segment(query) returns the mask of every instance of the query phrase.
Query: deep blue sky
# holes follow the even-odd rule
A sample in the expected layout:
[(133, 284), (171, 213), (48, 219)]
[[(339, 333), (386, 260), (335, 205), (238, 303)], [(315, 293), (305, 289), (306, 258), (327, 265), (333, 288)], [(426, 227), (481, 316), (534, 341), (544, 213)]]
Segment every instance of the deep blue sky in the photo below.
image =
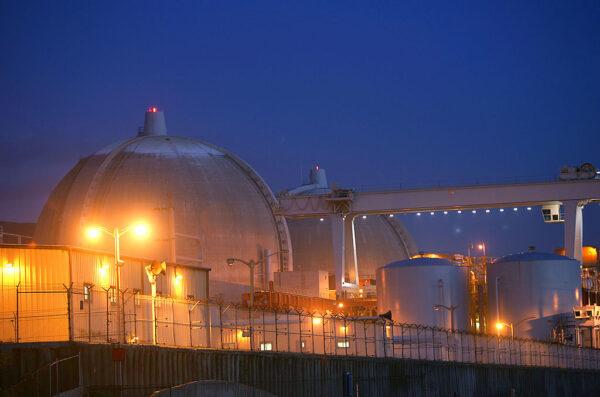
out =
[[(170, 133), (200, 138), (234, 151), (257, 169), (276, 191), (298, 184), (302, 170), (317, 162), (327, 169), (330, 180), (346, 186), (373, 187), (504, 181), (515, 177), (552, 178), (562, 165), (589, 161), (600, 165), (600, 4), (594, 1), (484, 2), (286, 2), (120, 2), (67, 2), (1, 1), (0, 10), (0, 220), (35, 221), (50, 190), (78, 159), (116, 140), (133, 135), (142, 122), (144, 109), (154, 104), (165, 110)], [(522, 249), (532, 244), (548, 250), (563, 243), (561, 225), (543, 225), (537, 211), (529, 213), (480, 216), (404, 218), (423, 250), (461, 251), (473, 240), (486, 239), (494, 255)], [(585, 242), (600, 245), (600, 206), (586, 207)]]

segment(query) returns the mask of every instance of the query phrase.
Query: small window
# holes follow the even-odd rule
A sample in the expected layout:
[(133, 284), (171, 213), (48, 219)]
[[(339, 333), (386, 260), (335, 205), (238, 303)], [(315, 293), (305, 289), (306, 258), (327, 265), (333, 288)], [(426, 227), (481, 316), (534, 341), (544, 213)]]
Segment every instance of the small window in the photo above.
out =
[(108, 291), (108, 298), (110, 303), (112, 304), (116, 304), (117, 302), (117, 292), (116, 287), (112, 286), (111, 286)]
[(265, 342), (260, 344), (260, 350), (263, 351), (271, 351), (272, 349), (272, 343), (270, 342)]
[(343, 340), (345, 341), (341, 341), (337, 342), (337, 347), (340, 348), (347, 348), (351, 345), (350, 344), (348, 340)]
[(89, 302), (91, 302), (92, 296), (92, 284), (88, 283), (84, 283), (83, 288), (83, 300)]
[(134, 289), (133, 292), (134, 298), (134, 302), (135, 306), (141, 306), (141, 298), (140, 300), (141, 290), (139, 289)]

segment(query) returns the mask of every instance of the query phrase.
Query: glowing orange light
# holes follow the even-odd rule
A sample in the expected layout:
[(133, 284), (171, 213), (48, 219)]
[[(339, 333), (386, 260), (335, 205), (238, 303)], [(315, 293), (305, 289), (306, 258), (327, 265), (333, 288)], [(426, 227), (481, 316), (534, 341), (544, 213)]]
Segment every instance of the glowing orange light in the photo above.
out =
[(109, 265), (107, 264), (103, 264), (98, 270), (101, 277), (104, 278), (108, 275), (109, 267)]
[(143, 223), (139, 223), (134, 226), (133, 229), (134, 234), (139, 238), (147, 238), (150, 233), (150, 229), (148, 225)]
[(4, 271), (8, 274), (12, 274), (17, 271), (18, 271), (18, 268), (16, 267), (11, 263), (6, 263), (4, 266)]
[(483, 244), (479, 244), (478, 247), (479, 250), (483, 250), (484, 246)]
[(343, 302), (339, 302), (338, 304), (338, 308), (343, 308), (344, 307), (344, 303)]
[(318, 325), (321, 324), (322, 320), (320, 317), (313, 317), (312, 321), (314, 325)]
[(497, 330), (499, 331), (503, 329), (504, 328), (504, 324), (500, 322), (497, 322), (496, 325), (495, 324)]
[(86, 229), (86, 236), (89, 240), (94, 241), (98, 240), (100, 238), (102, 231), (99, 227), (95, 226), (93, 226)]

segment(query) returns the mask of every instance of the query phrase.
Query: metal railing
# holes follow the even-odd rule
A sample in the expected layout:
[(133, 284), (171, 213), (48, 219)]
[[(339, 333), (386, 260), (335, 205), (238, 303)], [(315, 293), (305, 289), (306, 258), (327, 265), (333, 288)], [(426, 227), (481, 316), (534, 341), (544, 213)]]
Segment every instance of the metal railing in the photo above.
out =
[(394, 322), (381, 318), (357, 318), (334, 313), (317, 313), (287, 308), (277, 310), (208, 301), (174, 299), (167, 297), (154, 298), (127, 290), (120, 291), (117, 298), (115, 290), (95, 288), (87, 290), (80, 286), (66, 286), (52, 290), (34, 290), (21, 287), (14, 291), (17, 301), (13, 311), (0, 313), (0, 342), (69, 341), (107, 343), (153, 344), (153, 327), (156, 335), (156, 344), (163, 346), (284, 352), (310, 354), (398, 358), (473, 363), (568, 368), (600, 369), (600, 350), (534, 340), (472, 333), (432, 327)]
[(27, 374), (16, 384), (4, 390), (0, 390), (0, 396), (54, 396), (67, 391), (75, 389), (80, 386), (81, 368), (80, 356), (78, 354), (56, 360), (37, 369)]

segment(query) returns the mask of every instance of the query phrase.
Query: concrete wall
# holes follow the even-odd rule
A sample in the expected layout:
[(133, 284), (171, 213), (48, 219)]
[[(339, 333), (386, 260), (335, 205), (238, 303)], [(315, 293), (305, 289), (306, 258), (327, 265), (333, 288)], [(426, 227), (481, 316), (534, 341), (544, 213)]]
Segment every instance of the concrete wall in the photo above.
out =
[[(0, 346), (0, 386), (5, 387), (54, 359), (80, 353), (82, 383), (96, 395), (111, 389), (122, 380), (128, 389), (127, 395), (150, 395), (154, 390), (197, 380), (220, 380), (237, 382), (281, 396), (301, 396), (342, 395), (344, 373), (351, 372), (360, 396), (394, 396), (398, 395), (421, 396), (510, 396), (513, 389), (515, 396), (543, 395), (548, 396), (591, 396), (600, 394), (600, 378), (598, 371), (480, 365), (412, 360), (291, 354), (209, 350), (176, 349), (142, 346), (125, 346), (126, 358), (122, 364), (112, 362), (112, 345), (63, 344), (13, 345)], [(61, 370), (60, 379), (78, 377), (72, 365)], [(28, 380), (27, 385), (32, 388), (36, 381)], [(32, 390), (18, 389), (30, 394)]]

